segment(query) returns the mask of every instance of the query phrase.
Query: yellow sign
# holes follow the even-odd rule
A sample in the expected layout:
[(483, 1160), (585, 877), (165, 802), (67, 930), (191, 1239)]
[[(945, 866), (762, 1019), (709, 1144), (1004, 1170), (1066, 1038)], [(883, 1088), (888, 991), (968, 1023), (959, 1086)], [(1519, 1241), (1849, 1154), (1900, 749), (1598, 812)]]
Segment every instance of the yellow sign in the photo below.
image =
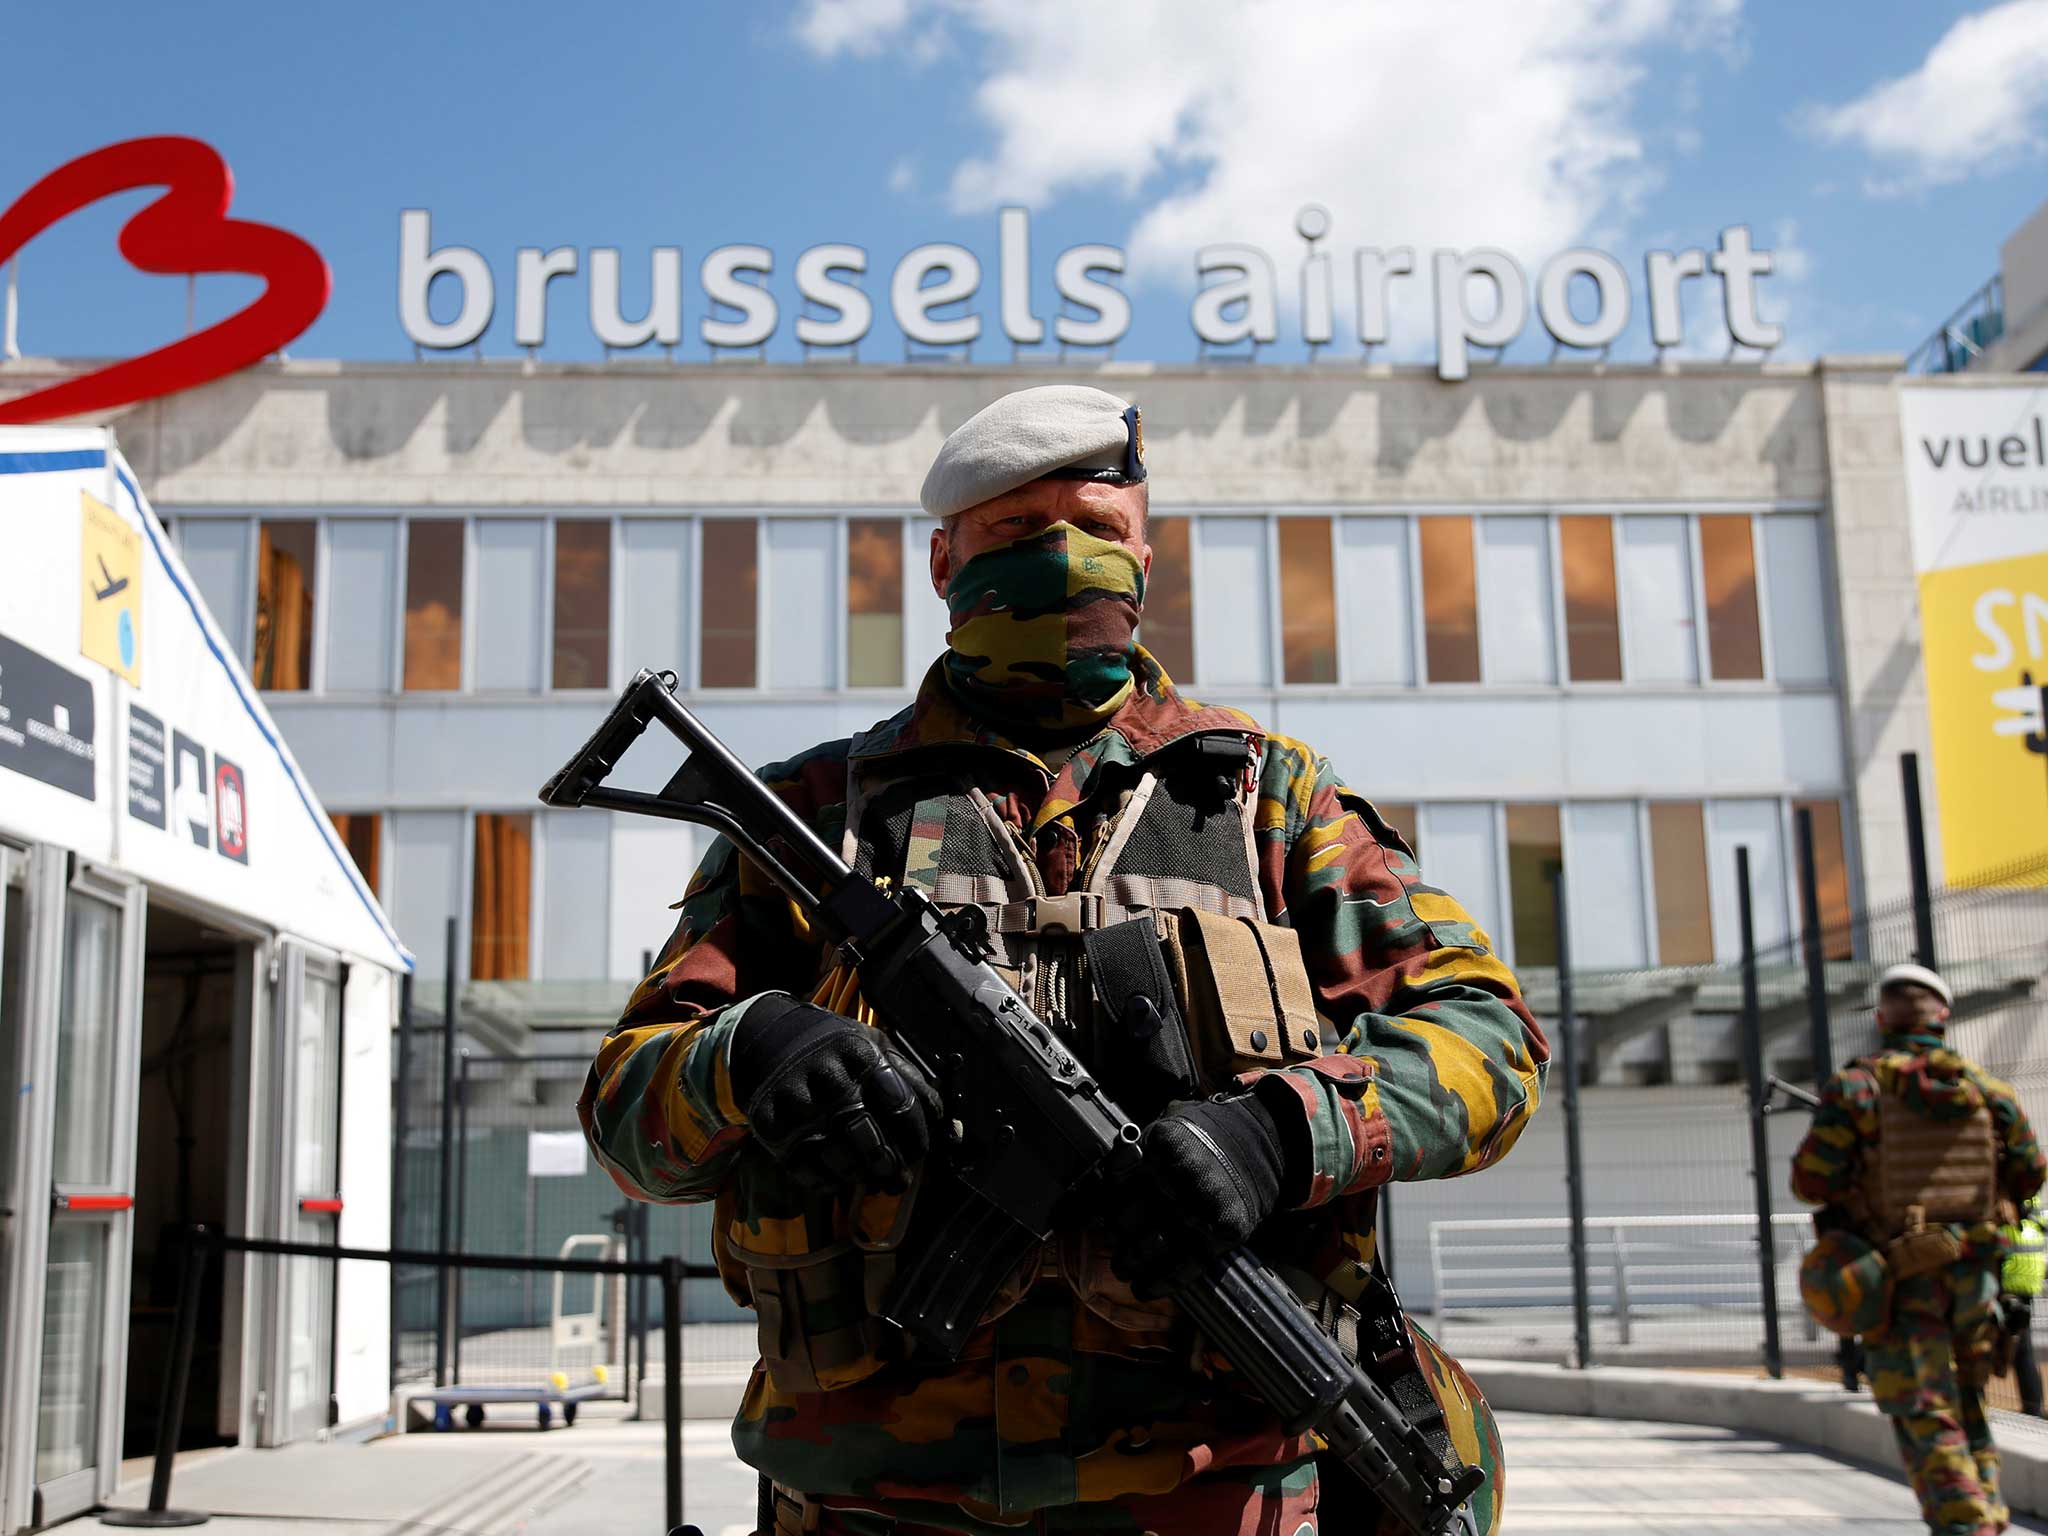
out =
[(2048, 553), (2016, 556), (1927, 572), (1920, 577), (1923, 643), (1937, 790), (1941, 810), (1944, 874), (1950, 884), (1980, 883), (2000, 868), (2048, 851), (2048, 725), (2043, 718), (2041, 685), (2048, 682)]
[(81, 654), (139, 685), (142, 636), (142, 584), (141, 534), (106, 505), (82, 491), (82, 527)]

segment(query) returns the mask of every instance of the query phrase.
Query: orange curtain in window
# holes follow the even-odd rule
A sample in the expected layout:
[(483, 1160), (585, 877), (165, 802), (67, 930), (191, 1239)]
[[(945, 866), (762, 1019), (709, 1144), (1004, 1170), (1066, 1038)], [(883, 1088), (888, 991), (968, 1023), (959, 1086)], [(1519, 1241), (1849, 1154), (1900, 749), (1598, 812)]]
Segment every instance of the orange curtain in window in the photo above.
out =
[(264, 522), (260, 523), (257, 598), (252, 672), (258, 689), (301, 691), (309, 686), (316, 528), (311, 521)]
[(1153, 553), (1138, 639), (1177, 684), (1186, 685), (1193, 681), (1192, 638), (1192, 611), (1188, 520), (1184, 517), (1152, 517), (1145, 532)]
[(1476, 575), (1472, 520), (1468, 515), (1425, 516), (1418, 521), (1422, 565), (1426, 660), (1429, 682), (1478, 682), (1481, 674), (1477, 624)]
[(471, 977), (478, 980), (517, 980), (529, 976), (529, 932), (531, 889), (531, 817), (524, 814), (479, 814), (476, 819), (472, 901)]

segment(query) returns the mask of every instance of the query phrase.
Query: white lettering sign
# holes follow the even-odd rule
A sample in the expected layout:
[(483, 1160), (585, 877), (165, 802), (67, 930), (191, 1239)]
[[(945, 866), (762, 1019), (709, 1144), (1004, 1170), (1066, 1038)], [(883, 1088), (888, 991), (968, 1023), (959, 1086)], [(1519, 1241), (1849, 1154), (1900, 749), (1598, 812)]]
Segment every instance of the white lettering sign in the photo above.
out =
[[(1532, 288), (1522, 264), (1506, 250), (1360, 246), (1349, 258), (1356, 338), (1368, 352), (1391, 341), (1393, 300), (1405, 291), (1432, 316), (1437, 372), (1448, 382), (1469, 378), (1475, 352), (1494, 355), (1523, 337), (1531, 312), (1559, 348), (1605, 353), (1628, 331), (1635, 299), (1624, 264), (1607, 252), (1574, 246), (1545, 261)], [(1053, 259), (1052, 280), (1061, 308), (1049, 317), (1034, 306), (1030, 212), (1014, 205), (997, 212), (994, 323), (1012, 345), (1113, 348), (1131, 329), (1134, 306), (1118, 282), (1128, 267), (1123, 249), (1102, 243), (1071, 246)], [(531, 351), (547, 344), (550, 284), (584, 277), (590, 332), (608, 351), (680, 344), (685, 312), (683, 249), (664, 245), (650, 251), (647, 306), (636, 318), (623, 314), (619, 249), (521, 248), (513, 253), (514, 343)], [(497, 281), (488, 258), (465, 245), (434, 246), (428, 210), (401, 213), (399, 308), (404, 333), (420, 348), (447, 350), (476, 346), (493, 318)], [(1753, 249), (1746, 226), (1724, 228), (1715, 250), (1650, 251), (1644, 259), (1649, 340), (1660, 351), (1685, 341), (1684, 283), (1718, 277), (1726, 332), (1734, 345), (1767, 352), (1781, 343), (1785, 329), (1759, 312), (1759, 282), (1775, 268), (1772, 252)], [(964, 245), (934, 242), (913, 247), (888, 268), (888, 309), (908, 348), (969, 348), (985, 335), (982, 261)], [(1265, 249), (1230, 242), (1200, 248), (1189, 322), (1203, 348), (1261, 348), (1281, 339), (1281, 274)], [(773, 252), (755, 244), (712, 248), (700, 262), (698, 336), (713, 350), (763, 349), (781, 328)], [(869, 252), (851, 244), (818, 244), (794, 262), (795, 338), (805, 349), (856, 348), (874, 328)], [(1332, 342), (1343, 257), (1329, 247), (1330, 215), (1310, 204), (1295, 219), (1306, 252), (1285, 280), (1300, 300), (1293, 319), (1311, 355)], [(1402, 282), (1428, 282), (1428, 294), (1394, 287)], [(429, 303), (438, 283), (444, 320)]]

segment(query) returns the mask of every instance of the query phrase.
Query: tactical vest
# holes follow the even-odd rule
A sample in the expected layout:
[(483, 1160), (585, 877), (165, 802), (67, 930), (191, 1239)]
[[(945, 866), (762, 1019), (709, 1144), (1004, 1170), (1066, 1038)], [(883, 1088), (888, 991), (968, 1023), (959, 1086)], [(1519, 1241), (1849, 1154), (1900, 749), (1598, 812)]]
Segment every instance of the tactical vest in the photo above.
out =
[[(843, 855), (863, 876), (916, 889), (944, 909), (978, 908), (996, 952), (992, 962), (1090, 1065), (1123, 1109), (1143, 1123), (1172, 1101), (1214, 1091), (1238, 1073), (1315, 1058), (1324, 1051), (1313, 998), (1293, 931), (1268, 925), (1252, 836), (1259, 740), (1240, 733), (1201, 733), (1175, 742), (1134, 768), (1104, 765), (1096, 771), (1128, 775), (1120, 786), (1102, 786), (1076, 814), (1096, 819), (1083, 838), (1088, 857), (1070, 893), (1048, 894), (1026, 835), (1013, 830), (964, 771), (977, 759), (944, 749), (863, 762), (861, 736), (851, 744)], [(721, 1203), (716, 1249), (731, 1291), (756, 1308), (761, 1355), (777, 1388), (813, 1392), (859, 1381), (896, 1357), (897, 1341), (876, 1315), (917, 1190), (905, 1197), (863, 1196), (814, 1215), (833, 1229), (793, 1245), (786, 1230), (752, 1233)], [(1021, 1265), (983, 1323), (1009, 1309), (1039, 1279), (1058, 1278), (1130, 1348), (1162, 1344), (1178, 1316), (1169, 1301), (1141, 1301), (1111, 1273), (1109, 1258), (1085, 1233), (1072, 1231)], [(819, 996), (852, 1012), (852, 985), (829, 977)]]
[(1865, 1159), (1863, 1182), (1866, 1203), (1881, 1237), (1891, 1240), (1922, 1226), (1979, 1223), (1994, 1216), (1997, 1194), (1997, 1140), (1989, 1106), (1981, 1102), (1966, 1115), (1941, 1120), (1919, 1112), (1897, 1089), (1887, 1089), (1878, 1098), (1878, 1142), (1874, 1156)]

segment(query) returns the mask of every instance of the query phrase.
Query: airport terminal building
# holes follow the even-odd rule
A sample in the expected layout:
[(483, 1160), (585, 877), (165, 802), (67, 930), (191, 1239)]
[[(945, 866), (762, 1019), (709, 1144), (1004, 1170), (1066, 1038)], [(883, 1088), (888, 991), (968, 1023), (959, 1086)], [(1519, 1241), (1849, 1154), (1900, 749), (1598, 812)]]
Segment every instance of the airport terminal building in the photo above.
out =
[[(1047, 380), (1086, 380), (1133, 399), (1144, 411), (1156, 557), (1143, 639), (1182, 685), (1314, 743), (1417, 844), (1425, 874), (1474, 909), (1512, 963), (1535, 975), (1556, 956), (1545, 867), (1564, 861), (1575, 964), (1600, 970), (1693, 966), (1737, 953), (1734, 848), (1748, 847), (1764, 943), (1795, 927), (1794, 813), (1812, 810), (1830, 913), (1903, 895), (1908, 877), (1897, 754), (1927, 747), (1893, 358), (1826, 358), (1817, 363), (1482, 366), (1460, 384), (1405, 365), (550, 364), (441, 358), (417, 363), (272, 362), (129, 412), (115, 424), (121, 446), (428, 983), (441, 975), (448, 918), (469, 1016), (494, 1048), (530, 1051), (535, 1028), (602, 1025), (669, 926), (703, 834), (643, 820), (541, 810), (534, 793), (639, 666), (673, 670), (690, 705), (749, 759), (768, 762), (896, 711), (944, 645), (945, 613), (928, 582), (918, 484), (944, 434), (999, 393)], [(1712, 1032), (1644, 1030), (1598, 1062), (1606, 1081), (1718, 1081), (1733, 1064), (1695, 1059)], [(673, 767), (652, 738), (634, 781), (656, 783)], [(48, 373), (27, 361), (0, 368), (0, 384), (32, 386)]]

